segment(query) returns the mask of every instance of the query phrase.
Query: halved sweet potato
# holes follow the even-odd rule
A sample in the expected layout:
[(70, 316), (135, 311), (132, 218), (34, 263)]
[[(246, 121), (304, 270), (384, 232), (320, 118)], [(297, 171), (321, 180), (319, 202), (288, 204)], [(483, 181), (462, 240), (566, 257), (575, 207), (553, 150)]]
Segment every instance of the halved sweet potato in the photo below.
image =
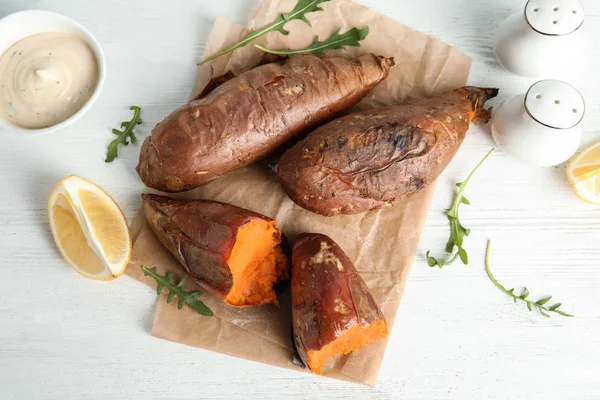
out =
[(180, 201), (161, 196), (147, 194), (143, 196), (143, 211), (149, 223), (161, 242), (178, 260), (194, 280), (220, 298), (228, 305), (239, 307), (259, 305), (267, 303), (278, 303), (273, 286), (279, 281), (289, 279), (289, 261), (280, 247), (281, 235), (273, 220), (257, 213), (228, 204), (206, 200)]
[(322, 366), (328, 358), (348, 353), (382, 338), (388, 335), (387, 325), (383, 315), (375, 302), (366, 285), (350, 260), (338, 245), (330, 237), (320, 234), (303, 234), (295, 241), (292, 254), (292, 307), (294, 340), (300, 357), (312, 372), (320, 374)]

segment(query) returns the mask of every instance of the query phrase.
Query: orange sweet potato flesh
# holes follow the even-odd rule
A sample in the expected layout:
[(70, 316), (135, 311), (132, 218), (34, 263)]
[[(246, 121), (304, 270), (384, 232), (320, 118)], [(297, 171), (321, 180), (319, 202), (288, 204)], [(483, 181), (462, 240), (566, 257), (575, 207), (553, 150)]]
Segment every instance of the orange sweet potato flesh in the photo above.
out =
[(289, 263), (280, 246), (281, 235), (273, 220), (257, 213), (228, 204), (205, 200), (181, 201), (162, 196), (146, 194), (143, 197), (143, 211), (150, 225), (160, 241), (173, 255), (195, 281), (221, 299), (228, 305), (239, 307), (259, 305), (278, 302), (273, 286), (280, 281), (289, 279)]
[(335, 120), (317, 129), (285, 153), (280, 159), (275, 168), (278, 178), (289, 197), (301, 207), (322, 215), (355, 214), (392, 205), (399, 200), (420, 190), (436, 180), (452, 159), (462, 143), (471, 122), (486, 122), (490, 116), (489, 111), (482, 108), (487, 99), (497, 96), (498, 89), (465, 87), (432, 97), (424, 98), (388, 107), (349, 115)]
[(293, 138), (310, 131), (356, 104), (379, 82), (387, 77), (389, 70), (394, 64), (393, 59), (366, 54), (356, 58), (331, 57), (302, 54), (283, 61), (262, 65), (225, 82), (202, 98), (178, 108), (155, 127), (142, 146), (137, 171), (143, 182), (148, 186), (161, 191), (174, 192), (189, 190), (268, 155)]
[(340, 354), (347, 354), (352, 351), (386, 337), (388, 333), (385, 319), (363, 280), (358, 273), (351, 261), (337, 244), (330, 237), (320, 234), (303, 234), (294, 242), (292, 254), (292, 311), (294, 340), (300, 357), (310, 370), (320, 375), (324, 361)]

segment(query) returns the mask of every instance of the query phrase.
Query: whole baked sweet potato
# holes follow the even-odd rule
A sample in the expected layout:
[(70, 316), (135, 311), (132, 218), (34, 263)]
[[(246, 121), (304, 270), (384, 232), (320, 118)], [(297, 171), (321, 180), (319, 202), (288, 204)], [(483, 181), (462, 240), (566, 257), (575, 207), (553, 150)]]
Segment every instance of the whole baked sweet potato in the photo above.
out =
[(240, 307), (271, 303), (278, 304), (273, 286), (279, 281), (289, 279), (289, 261), (280, 247), (281, 235), (273, 220), (257, 213), (228, 204), (206, 200), (180, 201), (158, 195), (144, 194), (143, 199), (143, 211), (151, 227), (160, 241), (175, 257), (195, 281), (230, 305)]
[(286, 61), (261, 65), (222, 84), (205, 97), (180, 107), (155, 127), (142, 146), (137, 170), (142, 180), (148, 186), (165, 192), (177, 192), (191, 189), (266, 156), (295, 136), (308, 132), (359, 102), (376, 84), (387, 77), (389, 70), (394, 64), (392, 59), (366, 54), (356, 58), (325, 57), (304, 54), (291, 57)]
[(294, 340), (300, 357), (310, 370), (320, 375), (322, 366), (326, 360), (340, 354), (346, 354), (375, 341), (386, 337), (388, 333), (386, 321), (363, 280), (358, 273), (351, 261), (337, 244), (330, 237), (320, 234), (303, 234), (294, 242), (292, 256), (292, 311)]
[(335, 120), (314, 131), (284, 154), (275, 167), (276, 174), (289, 197), (301, 207), (322, 215), (355, 214), (392, 205), (397, 201), (427, 186), (437, 178), (453, 158), (462, 143), (471, 121), (489, 121), (489, 111), (482, 108), (487, 100), (497, 95), (498, 90), (470, 87), (465, 87), (436, 96), (424, 98), (389, 107), (352, 114)]

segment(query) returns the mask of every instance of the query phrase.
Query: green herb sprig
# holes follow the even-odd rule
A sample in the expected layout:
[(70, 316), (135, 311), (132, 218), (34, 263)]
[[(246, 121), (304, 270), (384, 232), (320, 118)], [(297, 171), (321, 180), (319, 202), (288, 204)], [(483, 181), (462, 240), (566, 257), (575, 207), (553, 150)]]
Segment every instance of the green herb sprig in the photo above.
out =
[(169, 293), (167, 297), (167, 303), (171, 303), (174, 297), (178, 296), (178, 302), (177, 306), (180, 311), (185, 303), (199, 314), (205, 316), (213, 316), (214, 314), (210, 308), (201, 301), (196, 298), (204, 293), (200, 291), (192, 292), (185, 291), (184, 287), (185, 279), (181, 279), (177, 285), (175, 282), (176, 276), (172, 271), (165, 276), (160, 275), (157, 271), (155, 267), (151, 269), (145, 267), (141, 267), (145, 276), (150, 276), (156, 280), (158, 285), (157, 290), (157, 295), (160, 295), (163, 289), (167, 289)]
[(457, 251), (452, 257), (445, 261), (436, 259), (430, 255), (430, 250), (426, 254), (427, 262), (429, 266), (442, 268), (453, 263), (459, 258), (465, 265), (468, 264), (468, 255), (463, 246), (464, 237), (470, 235), (470, 229), (465, 228), (461, 223), (459, 219), (459, 208), (461, 204), (471, 205), (464, 195), (464, 191), (474, 174), (478, 171), (481, 166), (490, 156), (495, 149), (491, 149), (487, 154), (473, 170), (468, 176), (465, 181), (457, 183), (458, 191), (452, 204), (450, 209), (446, 212), (450, 225), (451, 233), (445, 249), (447, 253), (451, 254), (456, 246)]
[(140, 116), (141, 112), (141, 108), (137, 106), (131, 106), (130, 110), (134, 111), (134, 115), (130, 121), (125, 121), (121, 123), (121, 130), (116, 129), (112, 129), (112, 133), (118, 137), (109, 144), (105, 162), (111, 162), (118, 157), (118, 144), (128, 145), (130, 140), (134, 145), (137, 140), (134, 134), (133, 130), (135, 126), (143, 123)]
[(552, 296), (544, 297), (536, 301), (532, 301), (528, 299), (529, 293), (528, 289), (524, 286), (522, 294), (517, 296), (514, 292), (514, 288), (510, 289), (506, 289), (503, 285), (499, 283), (492, 273), (489, 262), (491, 246), (491, 241), (488, 241), (486, 249), (485, 260), (485, 266), (486, 272), (489, 278), (494, 284), (497, 287), (502, 291), (513, 298), (513, 299), (516, 304), (518, 300), (525, 302), (529, 311), (532, 311), (533, 308), (537, 308), (544, 317), (550, 317), (550, 312), (553, 313), (568, 317), (572, 317), (574, 316), (559, 309), (562, 304), (560, 303), (556, 303), (548, 307), (545, 305), (551, 300)]
[(310, 25), (310, 21), (306, 18), (306, 14), (324, 10), (318, 5), (331, 0), (299, 0), (295, 6), (290, 12), (281, 14), (270, 24), (258, 30), (251, 30), (247, 36), (239, 42), (230, 47), (207, 58), (201, 61), (198, 65), (201, 65), (233, 51), (238, 48), (244, 47), (251, 42), (267, 33), (274, 31), (278, 31), (284, 35), (288, 35), (289, 31), (285, 30), (284, 27), (287, 23), (293, 20), (301, 20)]
[(346, 46), (360, 47), (360, 42), (366, 38), (369, 32), (369, 28), (367, 27), (361, 29), (353, 28), (342, 34), (339, 33), (341, 28), (338, 28), (333, 34), (323, 41), (319, 41), (318, 35), (315, 37), (312, 43), (309, 47), (303, 49), (293, 50), (289, 49), (285, 50), (272, 50), (256, 44), (255, 47), (265, 52), (280, 55), (292, 55), (306, 53), (322, 54), (326, 50), (331, 50), (340, 49)]

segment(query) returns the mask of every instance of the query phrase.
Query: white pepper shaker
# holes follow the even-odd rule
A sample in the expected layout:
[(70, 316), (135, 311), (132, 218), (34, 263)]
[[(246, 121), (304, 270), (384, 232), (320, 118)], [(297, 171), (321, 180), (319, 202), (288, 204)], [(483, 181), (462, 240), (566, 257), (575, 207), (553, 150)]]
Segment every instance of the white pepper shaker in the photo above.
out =
[(581, 128), (581, 122), (585, 113), (585, 105), (583, 97), (578, 90), (563, 81), (553, 80), (546, 80), (535, 83), (526, 93), (516, 96), (502, 103), (494, 112), (491, 125), (493, 138), (500, 149), (527, 163), (539, 166), (554, 166), (565, 162), (575, 154), (580, 144), (582, 133)]
[(529, 0), (525, 7), (525, 11), (520, 11), (512, 15), (501, 24), (496, 34), (494, 42), (494, 51), (500, 64), (508, 70), (518, 75), (530, 77), (545, 78), (563, 78), (574, 71), (581, 60), (585, 45), (585, 39), (581, 27), (584, 21), (584, 10), (579, 0)]

